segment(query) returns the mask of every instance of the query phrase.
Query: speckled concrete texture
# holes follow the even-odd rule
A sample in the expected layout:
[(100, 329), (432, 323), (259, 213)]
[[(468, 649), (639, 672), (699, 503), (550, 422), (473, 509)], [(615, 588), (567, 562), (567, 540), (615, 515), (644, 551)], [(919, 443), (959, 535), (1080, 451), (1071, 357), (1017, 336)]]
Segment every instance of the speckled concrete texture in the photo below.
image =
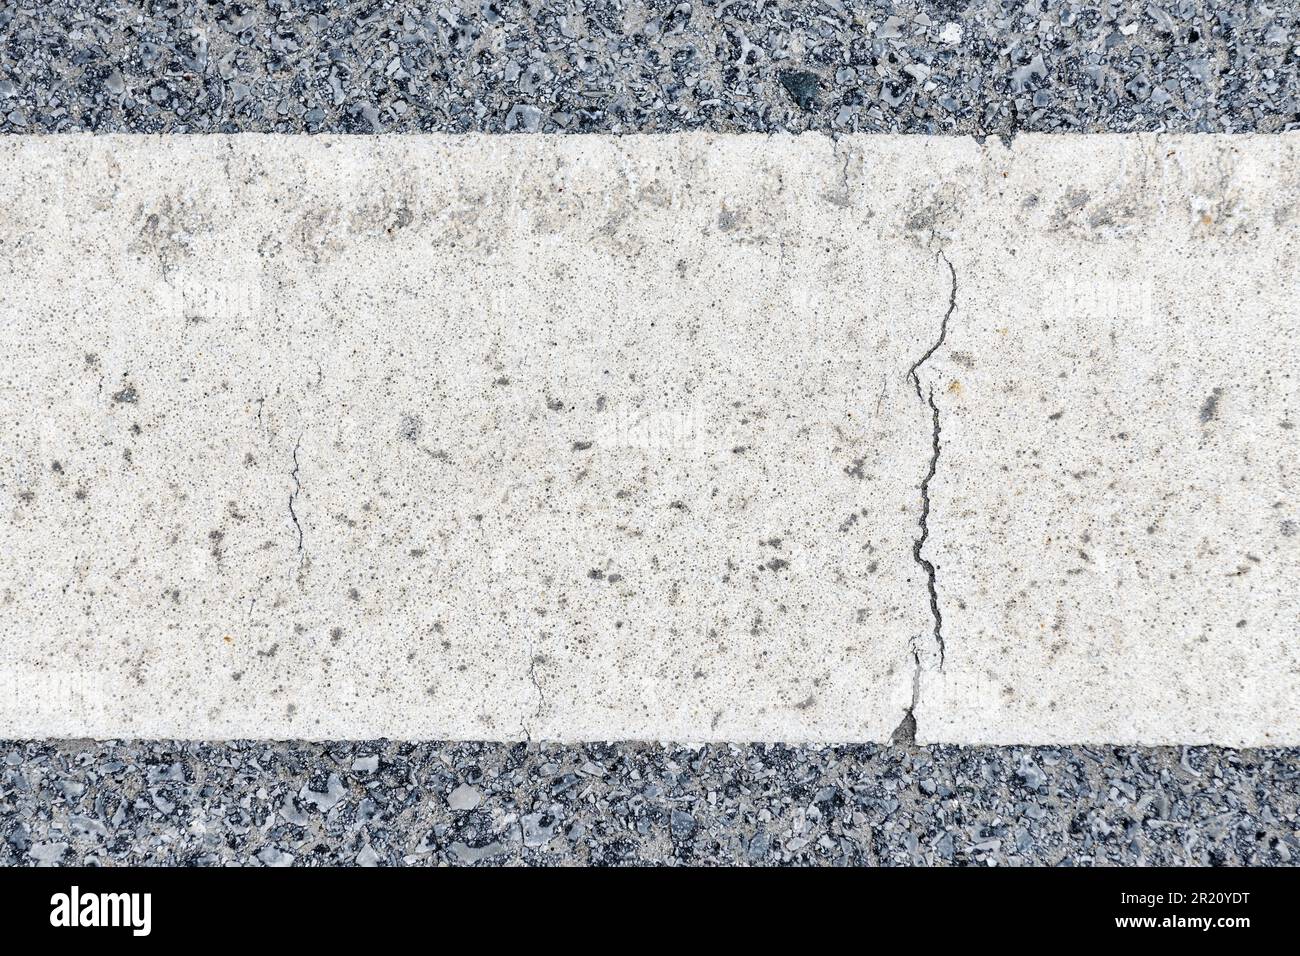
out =
[(1294, 865), (1300, 858), (1300, 755), (1293, 749), (1021, 747), (796, 747), (769, 745), (687, 747), (600, 743), (578, 745), (416, 744), (382, 741), (322, 743), (0, 742), (0, 864), (336, 866), (439, 865), (1129, 865)]
[(0, 730), (13, 736), (881, 741), (1293, 743), (1299, 734), (1294, 489), (1296, 137), (1018, 137), (1012, 149), (957, 138), (693, 136), (666, 137), (13, 138), (0, 145), (0, 163), (25, 181), (3, 204), (5, 397), (5, 609)]
[(958, 293), (944, 343), (926, 364), (924, 378), (935, 400), (937, 472), (928, 487), (931, 513), (926, 551), (936, 563), (944, 666), (923, 671), (917, 715), (920, 740), (1016, 743), (1073, 742), (1294, 743), (1300, 733), (1300, 534), (1300, 440), (1295, 429), (1300, 410), (1300, 205), (1295, 200), (1298, 140), (1088, 139), (1088, 163), (1077, 163), (1078, 145), (1056, 137), (1018, 140), (1013, 157), (994, 173), (1008, 214), (961, 225), (947, 253), (957, 265)]
[[(0, 165), (24, 176), (25, 190), (5, 203), (4, 349), (15, 359), (6, 377), (4, 673), (10, 684), (0, 723), (10, 733), (73, 735), (601, 739), (887, 739), (908, 708), (914, 679), (906, 648), (930, 623), (911, 549), (918, 481), (926, 459), (925, 413), (902, 374), (931, 337), (948, 285), (937, 256), (889, 227), (862, 234), (874, 212), (847, 198), (843, 155), (827, 139), (689, 138), (99, 138), (13, 139), (0, 144)], [(893, 183), (876, 191), (882, 204), (896, 201)]]
[(1267, 132), (1295, 128), (1300, 119), (1300, 11), (1294, 2), (1104, 0), (1093, 4), (1064, 0), (782, 0), (600, 0), (593, 2), (354, 3), (343, 0), (256, 3), (5, 0), (0, 6), (0, 132), (128, 131), (133, 132), (640, 132), (685, 130), (953, 133), (1010, 138), (1019, 132), (1096, 131)]

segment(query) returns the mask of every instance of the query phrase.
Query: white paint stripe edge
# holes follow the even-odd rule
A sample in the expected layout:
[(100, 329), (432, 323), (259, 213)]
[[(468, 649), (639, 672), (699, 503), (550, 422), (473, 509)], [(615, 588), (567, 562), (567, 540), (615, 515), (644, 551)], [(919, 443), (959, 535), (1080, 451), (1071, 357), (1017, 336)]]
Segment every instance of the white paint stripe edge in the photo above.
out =
[(1009, 150), (958, 138), (689, 135), (614, 137), (31, 137), (0, 140), (0, 167), (16, 188), (0, 199), (0, 407), (6, 419), (0, 446), (0, 736), (882, 741), (913, 719), (920, 742), (1300, 743), (1296, 245), (1299, 228), (1297, 136), (1020, 136)]

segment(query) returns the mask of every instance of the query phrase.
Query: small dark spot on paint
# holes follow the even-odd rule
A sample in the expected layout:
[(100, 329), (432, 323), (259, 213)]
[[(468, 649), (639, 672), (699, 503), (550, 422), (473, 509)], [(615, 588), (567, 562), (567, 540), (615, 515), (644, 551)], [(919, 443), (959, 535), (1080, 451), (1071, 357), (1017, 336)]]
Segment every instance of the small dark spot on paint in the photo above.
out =
[(789, 567), (789, 562), (780, 558), (773, 558), (762, 567), (774, 572), (782, 570)]
[(360, 595), (358, 589), (354, 587), (348, 589), (348, 596), (350, 600), (355, 601), (360, 601)]
[(138, 393), (135, 387), (131, 384), (127, 384), (123, 389), (113, 394), (112, 399), (115, 403), (134, 404), (138, 401)]
[(557, 412), (564, 410), (564, 402), (560, 399), (548, 399), (546, 403), (547, 407), (550, 411)]
[(409, 442), (414, 442), (418, 440), (423, 429), (423, 423), (419, 417), (409, 414), (402, 415), (399, 427), (399, 433), (401, 438)]
[(594, 444), (590, 441), (575, 441), (572, 445), (572, 451), (585, 451), (591, 449)]
[(343, 635), (343, 631), (341, 627), (336, 626), (330, 630), (329, 635), (332, 643), (337, 644), (341, 639)]
[(595, 580), (603, 580), (605, 577), (605, 573), (599, 569), (593, 569), (588, 572), (588, 578)]
[(1064, 411), (1058, 411), (1053, 413), (1048, 416), (1050, 421), (1060, 421), (1064, 414)]
[(1201, 423), (1207, 423), (1213, 420), (1217, 417), (1219, 404), (1222, 393), (1222, 388), (1216, 387), (1206, 399), (1200, 409), (1199, 416)]
[(951, 355), (952, 361), (968, 369), (974, 369), (976, 364), (974, 357), (970, 353), (955, 351)]

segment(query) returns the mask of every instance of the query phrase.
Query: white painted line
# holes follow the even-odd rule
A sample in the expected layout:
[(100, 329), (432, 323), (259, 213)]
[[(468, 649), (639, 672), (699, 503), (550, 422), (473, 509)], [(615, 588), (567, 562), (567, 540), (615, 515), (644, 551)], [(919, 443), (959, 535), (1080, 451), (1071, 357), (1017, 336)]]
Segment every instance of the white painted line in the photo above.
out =
[(917, 714), (921, 739), (990, 742), (1117, 742), (1267, 745), (1300, 742), (1300, 290), (1299, 137), (1278, 138), (1034, 138), (1017, 144), (1015, 161), (996, 165), (1003, 215), (980, 215), (951, 254), (959, 264), (959, 305), (944, 348), (929, 366), (943, 425), (940, 468), (931, 489), (935, 523), (930, 552), (941, 563), (946, 666), (926, 671)]
[[(0, 414), (1, 736), (886, 740), (913, 707), (919, 740), (1282, 743), (1300, 740), (1297, 690), (1295, 354), (1296, 137), (1020, 137), (1012, 152), (955, 138), (688, 137), (58, 137), (0, 141), (0, 169), (23, 188), (0, 199)], [(914, 556), (925, 485), (930, 505), (921, 563)], [(930, 389), (940, 420), (939, 460), (927, 483), (934, 447)], [(944, 625), (936, 642), (926, 561)]]

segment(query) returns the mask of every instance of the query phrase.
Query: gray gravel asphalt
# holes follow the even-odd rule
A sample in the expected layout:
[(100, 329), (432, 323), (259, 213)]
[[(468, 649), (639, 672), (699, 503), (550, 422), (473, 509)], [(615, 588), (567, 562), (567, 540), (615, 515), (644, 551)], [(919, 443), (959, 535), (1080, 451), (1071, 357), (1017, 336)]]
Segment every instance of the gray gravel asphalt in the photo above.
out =
[(546, 745), (358, 743), (0, 743), (0, 863), (332, 865), (518, 863), (672, 864), (1283, 865), (1300, 861), (1300, 749), (1236, 751), (1213, 748), (809, 747), (710, 745), (701, 749), (643, 744)]
[(438, 4), (320, 0), (244, 3), (0, 0), (0, 131), (275, 132), (505, 131), (644, 132), (690, 129), (761, 131), (890, 131), (1012, 136), (1019, 131), (1274, 131), (1300, 127), (1300, 4), (1273, 2), (1003, 0), (894, 2), (718, 0), (617, 0)]
[[(0, 0), (0, 132), (404, 132), (888, 131), (1010, 137), (1021, 131), (1272, 132), (1300, 128), (1300, 4), (1296, 2), (1016, 2), (800, 0), (796, 2), (504, 2), (445, 4), (268, 0), (264, 3)], [(1204, 864), (1286, 865), (1300, 861), (1300, 749), (1140, 748), (669, 746), (630, 743), (580, 745), (227, 743), (0, 742), (0, 864), (133, 863), (391, 864), (395, 863)]]

